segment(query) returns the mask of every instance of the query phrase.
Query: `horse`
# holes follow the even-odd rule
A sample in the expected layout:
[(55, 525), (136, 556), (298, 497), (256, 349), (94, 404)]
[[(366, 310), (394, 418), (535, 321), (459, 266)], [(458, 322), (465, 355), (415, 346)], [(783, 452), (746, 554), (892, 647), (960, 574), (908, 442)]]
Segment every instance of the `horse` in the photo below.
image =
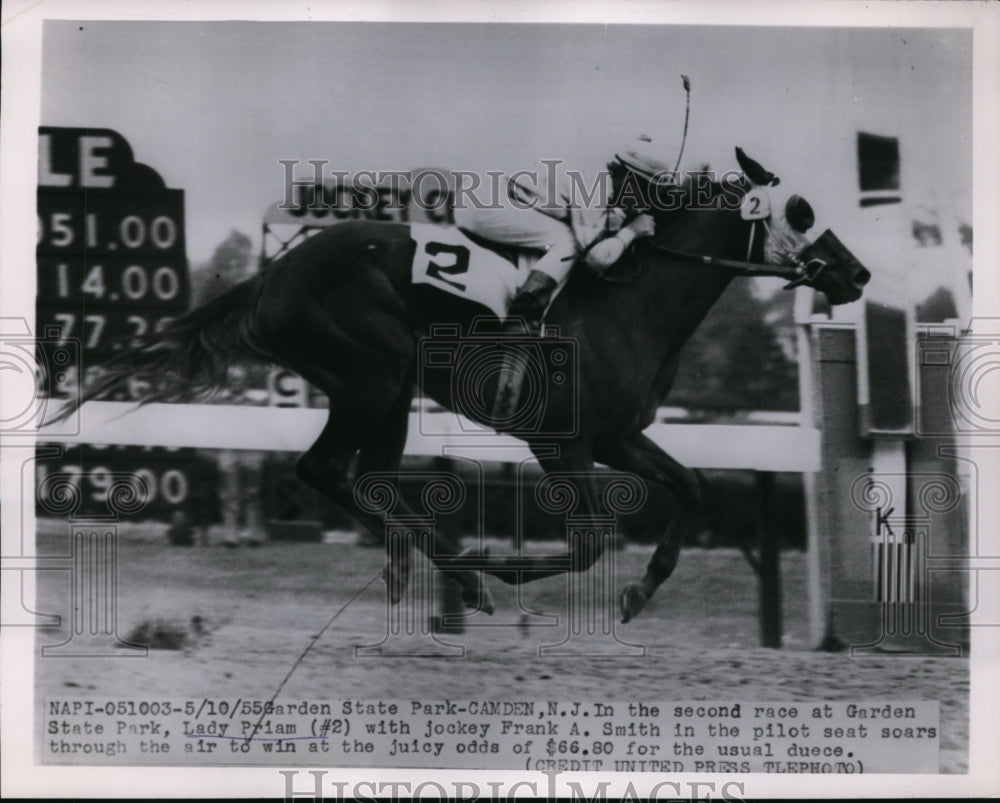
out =
[[(415, 248), (408, 223), (353, 220), (322, 230), (230, 291), (178, 318), (160, 332), (143, 336), (103, 367), (102, 376), (64, 409), (59, 418), (137, 377), (149, 382), (138, 403), (201, 399), (223, 386), (229, 364), (259, 358), (294, 371), (329, 396), (329, 415), (321, 434), (297, 462), (298, 477), (348, 512), (378, 537), (385, 531), (383, 518), (358, 501), (355, 484), (374, 473), (398, 477), (414, 395), (419, 391), (453, 411), (458, 405), (454, 384), (417, 368), (420, 345), (441, 322), (454, 323), (459, 343), (483, 333), (471, 331), (484, 320), (485, 308), (410, 280)], [(653, 237), (637, 240), (603, 279), (576, 268), (546, 314), (546, 323), (575, 345), (579, 370), (574, 382), (548, 382), (544, 420), (509, 432), (527, 443), (545, 473), (569, 478), (585, 514), (599, 511), (600, 499), (595, 462), (668, 489), (675, 503), (642, 579), (625, 584), (618, 597), (622, 622), (632, 620), (676, 567), (681, 545), (703, 500), (699, 477), (664, 452), (644, 433), (672, 387), (682, 347), (730, 282), (740, 274), (782, 277), (817, 288), (833, 305), (858, 300), (870, 275), (842, 246), (812, 258), (782, 256), (782, 264), (762, 262), (776, 244), (770, 227), (765, 234), (745, 202), (760, 206), (762, 188), (746, 177), (760, 168), (736, 149), (744, 173), (732, 182), (686, 183), (670, 187), (670, 203), (651, 205), (657, 229)], [(417, 545), (436, 566), (461, 585), (464, 605), (491, 613), (494, 605), (482, 573), (513, 585), (567, 572), (586, 572), (600, 557), (602, 545), (584, 537), (567, 545), (566, 555), (532, 556), (457, 553), (434, 534)], [(392, 550), (384, 574), (390, 601), (399, 602), (408, 580), (411, 549)], [(474, 389), (482, 401), (478, 422), (503, 428), (488, 419), (497, 385), (495, 372)], [(349, 467), (357, 459), (353, 480)]]

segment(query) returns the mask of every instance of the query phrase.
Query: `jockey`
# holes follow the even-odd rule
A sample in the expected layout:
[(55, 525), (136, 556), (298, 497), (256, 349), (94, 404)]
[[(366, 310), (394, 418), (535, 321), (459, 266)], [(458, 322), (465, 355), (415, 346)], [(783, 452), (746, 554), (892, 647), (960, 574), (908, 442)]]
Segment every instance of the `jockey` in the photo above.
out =
[[(650, 137), (641, 136), (607, 163), (611, 181), (604, 198), (591, 197), (588, 205), (576, 204), (567, 178), (554, 188), (525, 180), (524, 173), (508, 182), (508, 202), (498, 208), (463, 208), (455, 210), (455, 221), (458, 227), (488, 240), (543, 252), (509, 305), (506, 330), (513, 334), (523, 333), (520, 320), (526, 320), (529, 334), (541, 336), (544, 315), (554, 295), (565, 283), (575, 263), (580, 262), (598, 275), (617, 262), (635, 239), (652, 236), (656, 230), (653, 217), (645, 210), (649, 208), (648, 192), (651, 182), (668, 178), (670, 169), (652, 154)], [(493, 417), (497, 421), (508, 421), (517, 408), (524, 371), (524, 365), (508, 354), (499, 379)]]
[(541, 182), (531, 182), (522, 174), (508, 181), (508, 202), (498, 208), (464, 208), (455, 210), (455, 222), (459, 227), (485, 239), (521, 248), (543, 252), (509, 305), (508, 318), (525, 318), (531, 335), (540, 336), (543, 316), (553, 296), (565, 283), (574, 264), (578, 261), (599, 275), (618, 261), (634, 239), (654, 235), (653, 216), (643, 211), (637, 186), (645, 186), (656, 177), (663, 177), (670, 169), (650, 153), (650, 138), (642, 136), (608, 163), (611, 181), (606, 198), (593, 198), (594, 203), (582, 206), (576, 203), (566, 178), (554, 189)]

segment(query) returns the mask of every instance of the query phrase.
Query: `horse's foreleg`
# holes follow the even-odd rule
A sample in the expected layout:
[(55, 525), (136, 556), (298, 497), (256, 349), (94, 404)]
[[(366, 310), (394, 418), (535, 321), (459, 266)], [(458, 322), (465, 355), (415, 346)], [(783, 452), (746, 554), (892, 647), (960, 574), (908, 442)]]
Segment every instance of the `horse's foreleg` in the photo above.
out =
[(609, 444), (598, 454), (598, 459), (612, 467), (637, 474), (644, 479), (669, 489), (676, 503), (664, 533), (651, 558), (641, 582), (627, 583), (619, 599), (623, 623), (627, 622), (640, 612), (654, 592), (672, 573), (676, 567), (681, 546), (701, 505), (701, 488), (697, 475), (669, 456), (645, 435), (638, 433), (628, 439)]
[(650, 594), (671, 575), (676, 566), (681, 546), (693, 523), (696, 515), (701, 508), (703, 500), (701, 481), (694, 471), (682, 465), (663, 451), (660, 447), (645, 435), (640, 435), (637, 444), (643, 455), (655, 467), (656, 475), (653, 481), (665, 486), (673, 492), (678, 504), (678, 511), (672, 518), (648, 565), (644, 586), (650, 588)]

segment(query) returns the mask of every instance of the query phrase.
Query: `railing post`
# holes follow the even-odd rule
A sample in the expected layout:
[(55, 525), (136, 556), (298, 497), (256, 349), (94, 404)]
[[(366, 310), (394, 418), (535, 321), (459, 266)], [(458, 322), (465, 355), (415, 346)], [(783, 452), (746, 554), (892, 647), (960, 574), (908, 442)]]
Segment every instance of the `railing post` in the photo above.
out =
[(773, 472), (755, 472), (758, 500), (758, 544), (760, 568), (759, 584), (760, 598), (759, 607), (761, 646), (779, 649), (782, 645), (782, 600), (780, 554), (780, 546), (775, 526), (775, 478)]

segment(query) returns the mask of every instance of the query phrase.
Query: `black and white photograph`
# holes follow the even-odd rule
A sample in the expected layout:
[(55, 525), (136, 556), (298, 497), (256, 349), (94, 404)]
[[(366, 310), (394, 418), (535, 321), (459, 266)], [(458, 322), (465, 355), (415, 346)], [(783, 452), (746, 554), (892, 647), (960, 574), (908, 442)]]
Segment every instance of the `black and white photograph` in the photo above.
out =
[(999, 606), (996, 481), (1000, 468), (997, 236), (1000, 12), (981, 3), (601, 3), (211, 3), (4, 4), (0, 301), (3, 795), (27, 797), (556, 798), (596, 800), (995, 795)]

